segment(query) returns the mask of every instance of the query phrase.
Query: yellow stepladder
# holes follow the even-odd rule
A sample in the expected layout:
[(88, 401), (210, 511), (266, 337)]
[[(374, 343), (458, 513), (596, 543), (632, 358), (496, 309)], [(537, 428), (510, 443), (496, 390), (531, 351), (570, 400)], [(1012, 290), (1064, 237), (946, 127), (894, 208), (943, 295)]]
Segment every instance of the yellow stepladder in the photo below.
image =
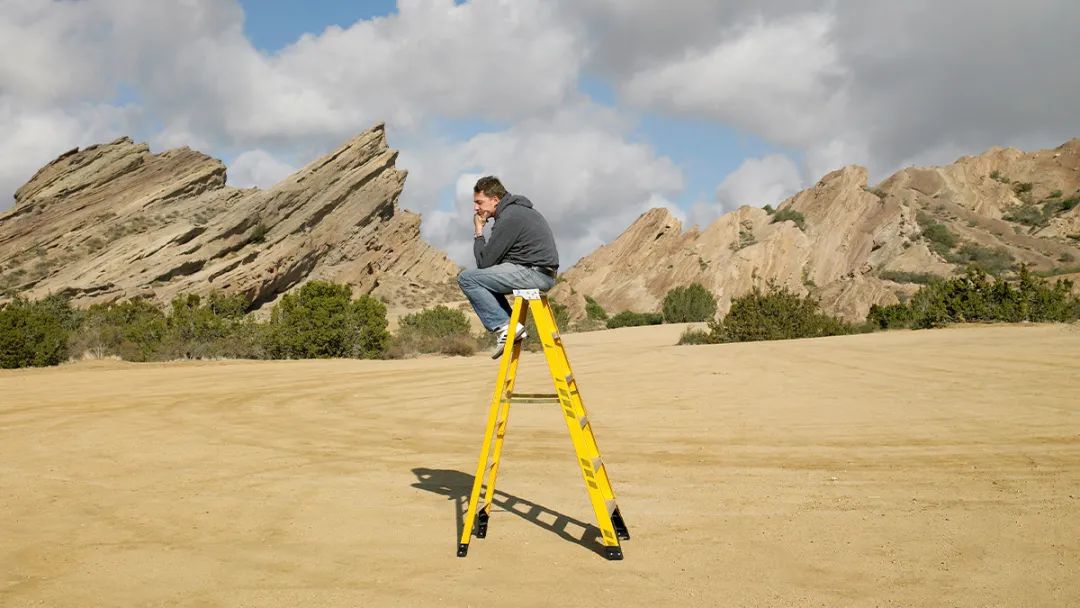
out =
[[(458, 557), (466, 557), (473, 530), (478, 539), (486, 536), (503, 442), (505, 437), (511, 403), (555, 403), (561, 406), (590, 500), (601, 531), (605, 555), (610, 560), (621, 560), (623, 556), (619, 540), (629, 540), (629, 533), (619, 509), (606, 467), (602, 458), (546, 295), (535, 290), (514, 290), (515, 299), (509, 322), (510, 328), (526, 324), (528, 313), (532, 314), (556, 390), (554, 394), (513, 393), (522, 344), (508, 338), (502, 357), (485, 429), (485, 433), (473, 486), (469, 500), (457, 553)], [(479, 499), (482, 489), (484, 493), (482, 506)]]

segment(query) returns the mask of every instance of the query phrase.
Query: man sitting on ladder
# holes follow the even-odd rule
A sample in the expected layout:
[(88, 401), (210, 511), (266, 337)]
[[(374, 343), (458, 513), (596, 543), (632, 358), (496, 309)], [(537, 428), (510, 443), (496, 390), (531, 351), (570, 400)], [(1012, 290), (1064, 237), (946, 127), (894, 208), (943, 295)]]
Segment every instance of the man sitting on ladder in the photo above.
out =
[[(509, 193), (497, 177), (487, 176), (479, 179), (474, 186), (474, 252), (477, 268), (463, 271), (458, 277), (458, 283), (486, 329), (499, 334), (492, 358), (497, 359), (502, 355), (509, 332), (510, 305), (505, 296), (515, 289), (531, 289), (548, 290), (554, 285), (559, 262), (553, 234), (547, 222), (527, 198)], [(525, 327), (519, 322), (514, 332), (514, 341), (525, 338)], [(485, 224), (494, 219), (490, 240), (486, 240), (483, 232)]]

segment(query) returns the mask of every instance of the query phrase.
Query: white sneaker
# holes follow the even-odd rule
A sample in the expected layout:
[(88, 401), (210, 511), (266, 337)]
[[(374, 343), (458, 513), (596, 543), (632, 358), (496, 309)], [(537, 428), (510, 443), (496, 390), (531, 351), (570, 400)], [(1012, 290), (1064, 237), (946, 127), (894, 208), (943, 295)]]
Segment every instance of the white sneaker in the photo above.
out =
[[(509, 323), (507, 325), (498, 330), (498, 336), (496, 345), (491, 355), (491, 359), (498, 359), (503, 355), (508, 334)], [(521, 323), (517, 323), (514, 342), (522, 341), (527, 336), (525, 327)]]

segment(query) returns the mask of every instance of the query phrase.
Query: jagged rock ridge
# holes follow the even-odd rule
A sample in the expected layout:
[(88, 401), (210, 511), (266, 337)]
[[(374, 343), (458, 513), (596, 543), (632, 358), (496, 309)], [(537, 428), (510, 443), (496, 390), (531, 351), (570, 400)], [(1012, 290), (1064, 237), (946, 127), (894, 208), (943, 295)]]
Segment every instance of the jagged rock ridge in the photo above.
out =
[[(1016, 263), (1025, 262), (1036, 270), (1062, 269), (1080, 262), (1080, 206), (1055, 214), (1043, 225), (1030, 226), (1002, 218), (1010, 212), (1080, 195), (1080, 139), (1074, 139), (1055, 149), (1029, 153), (998, 147), (943, 167), (904, 169), (871, 189), (863, 167), (849, 166), (824, 176), (816, 185), (782, 202), (777, 210), (801, 212), (806, 221), (801, 229), (792, 220), (778, 222), (762, 208), (744, 206), (723, 216), (702, 230), (695, 226), (684, 232), (681, 223), (664, 208), (652, 209), (638, 218), (620, 237), (581, 260), (562, 275), (552, 297), (568, 304), (574, 316), (584, 316), (585, 296), (591, 296), (609, 312), (657, 310), (669, 289), (698, 281), (717, 296), (721, 313), (728, 311), (732, 299), (771, 282), (820, 298), (824, 310), (851, 320), (863, 320), (872, 304), (894, 304), (916, 292), (920, 285), (892, 280), (905, 272), (950, 276), (965, 267), (955, 259), (962, 243), (979, 252), (1003, 250)], [(923, 225), (931, 221), (945, 225), (960, 241), (949, 258), (932, 250)]]
[(0, 287), (32, 297), (65, 292), (77, 306), (143, 295), (164, 303), (179, 293), (242, 292), (263, 312), (284, 293), (308, 280), (325, 279), (352, 284), (355, 294), (373, 294), (394, 305), (415, 308), (461, 298), (452, 280), (459, 268), (442, 253), (419, 239), (420, 216), (396, 207), (407, 173), (395, 168), (396, 151), (388, 148), (381, 123), (267, 190), (226, 187), (226, 167), (217, 160), (185, 147), (156, 154), (127, 138), (66, 153), (42, 169), (15, 193), (15, 208), (0, 217)]

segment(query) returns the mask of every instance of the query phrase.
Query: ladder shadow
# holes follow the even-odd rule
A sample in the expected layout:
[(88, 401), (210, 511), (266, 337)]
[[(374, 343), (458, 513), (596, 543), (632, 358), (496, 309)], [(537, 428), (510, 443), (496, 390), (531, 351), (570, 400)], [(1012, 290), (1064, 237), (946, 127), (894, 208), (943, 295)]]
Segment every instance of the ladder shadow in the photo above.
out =
[[(606, 558), (605, 549), (601, 541), (601, 531), (597, 526), (576, 519), (536, 503), (500, 490), (496, 489), (492, 500), (493, 506), (515, 515), (556, 535), (565, 540), (576, 544)], [(456, 538), (460, 538), (464, 524), (464, 517), (475, 476), (456, 470), (415, 468), (411, 470), (419, 480), (411, 486), (427, 491), (445, 496), (454, 503), (456, 519)], [(572, 525), (583, 531), (576, 535), (567, 528)], [(541, 518), (546, 515), (555, 520), (550, 523)]]

